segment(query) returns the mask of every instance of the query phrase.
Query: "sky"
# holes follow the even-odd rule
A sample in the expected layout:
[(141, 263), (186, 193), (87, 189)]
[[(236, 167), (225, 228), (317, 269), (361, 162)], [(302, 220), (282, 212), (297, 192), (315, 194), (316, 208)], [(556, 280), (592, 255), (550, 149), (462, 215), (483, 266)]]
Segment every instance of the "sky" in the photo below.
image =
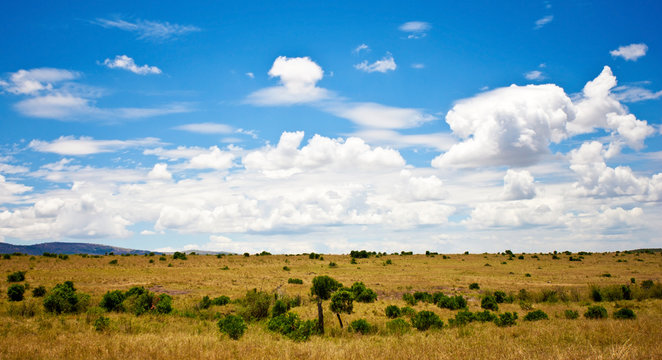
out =
[(138, 2), (132, 1), (5, 1), (0, 7), (0, 241), (23, 245), (52, 241), (87, 242), (158, 251), (193, 250), (288, 253), (346, 253), (352, 250), (436, 252), (441, 253), (515, 251), (604, 251), (662, 247), (662, 47), (659, 1), (607, 1), (437, 1), (433, 2), (351, 1)]

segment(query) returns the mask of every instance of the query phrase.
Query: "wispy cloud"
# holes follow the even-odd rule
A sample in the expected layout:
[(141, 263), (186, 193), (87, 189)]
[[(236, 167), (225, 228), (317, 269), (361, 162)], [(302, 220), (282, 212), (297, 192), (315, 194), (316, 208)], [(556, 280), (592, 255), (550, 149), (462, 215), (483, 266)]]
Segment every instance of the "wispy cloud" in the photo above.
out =
[(535, 25), (534, 29), (539, 29), (543, 27), (549, 23), (553, 21), (554, 17), (553, 15), (549, 15), (535, 21)]
[(128, 148), (142, 147), (149, 146), (154, 146), (160, 144), (159, 138), (147, 138), (131, 140), (96, 140), (90, 137), (81, 137), (77, 139), (72, 136), (65, 136), (52, 141), (32, 140), (27, 147), (38, 152), (55, 153), (61, 155), (77, 156), (90, 155), (94, 154), (112, 152)]
[(56, 84), (64, 81), (73, 80), (79, 77), (79, 73), (68, 70), (52, 68), (34, 68), (36, 69), (26, 70), (22, 69), (10, 75), (8, 81), (0, 80), (0, 86), (7, 92), (18, 95), (33, 95), (45, 91), (49, 91), (53, 89)]
[(527, 80), (543, 80), (545, 77), (541, 71), (537, 70), (533, 70), (526, 73), (524, 75)]
[(655, 92), (641, 87), (635, 86), (621, 86), (614, 88), (614, 95), (617, 100), (628, 103), (638, 102), (648, 100), (653, 100), (658, 99), (662, 97), (662, 90)]
[(353, 51), (354, 53), (358, 54), (362, 51), (366, 51), (366, 52), (370, 51), (370, 49), (368, 45), (363, 43), (362, 44), (356, 47)]
[(163, 22), (137, 19), (136, 21), (132, 22), (121, 19), (112, 20), (108, 19), (98, 18), (94, 23), (106, 28), (114, 28), (135, 33), (137, 34), (139, 39), (162, 41), (170, 39), (193, 32), (197, 32), (201, 30), (200, 28), (192, 25), (186, 25), (172, 24), (168, 22)]
[(155, 74), (161, 74), (162, 72), (158, 67), (154, 66), (145, 65), (139, 66), (136, 65), (134, 59), (125, 55), (117, 55), (113, 60), (107, 59), (103, 62), (105, 66), (112, 69), (115, 68), (123, 69), (140, 75)]
[(431, 25), (429, 23), (421, 21), (411, 21), (400, 25), (398, 29), (401, 31), (408, 33), (407, 38), (412, 39), (416, 39), (424, 37), (427, 35), (427, 31), (431, 29)]
[(389, 71), (393, 71), (396, 70), (397, 66), (392, 55), (388, 54), (381, 59), (369, 64), (367, 60), (353, 66), (357, 69), (368, 73), (377, 72), (385, 73)]
[(632, 44), (625, 46), (620, 46), (618, 49), (610, 51), (610, 54), (615, 57), (621, 57), (628, 61), (636, 61), (637, 59), (646, 55), (648, 48), (647, 44), (641, 43), (636, 44)]
[(230, 134), (234, 132), (234, 130), (231, 126), (223, 124), (215, 123), (208, 123), (196, 123), (181, 125), (174, 128), (174, 129), (186, 131), (195, 133), (208, 134)]

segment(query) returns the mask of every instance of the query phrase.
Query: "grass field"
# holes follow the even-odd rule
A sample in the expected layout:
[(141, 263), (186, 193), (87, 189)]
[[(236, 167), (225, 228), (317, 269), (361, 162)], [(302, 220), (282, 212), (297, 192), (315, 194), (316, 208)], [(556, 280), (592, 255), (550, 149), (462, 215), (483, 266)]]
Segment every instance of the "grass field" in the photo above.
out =
[[(581, 261), (569, 261), (569, 257), (578, 258), (578, 254), (559, 254), (555, 260), (551, 254), (517, 254), (513, 257), (504, 254), (400, 255), (374, 256), (351, 263), (349, 255), (323, 255), (323, 260), (310, 258), (306, 255), (229, 256), (189, 255), (187, 260), (174, 260), (172, 256), (118, 256), (86, 257), (71, 254), (67, 260), (40, 256), (14, 256), (0, 260), (1, 281), (0, 312), (0, 359), (37, 359), (56, 358), (79, 359), (155, 359), (188, 358), (230, 359), (235, 358), (268, 359), (304, 358), (317, 359), (523, 359), (662, 359), (662, 298), (643, 295), (640, 284), (645, 280), (653, 280), (657, 290), (662, 276), (662, 257), (660, 253), (584, 253)], [(359, 280), (378, 294), (377, 302), (355, 303), (353, 313), (341, 315), (346, 325), (357, 319), (365, 319), (377, 329), (373, 334), (363, 335), (340, 328), (335, 316), (329, 309), (329, 301), (324, 302), (326, 333), (303, 342), (294, 341), (268, 330), (266, 320), (249, 322), (245, 335), (236, 341), (219, 332), (218, 317), (240, 311), (237, 303), (200, 309), (196, 306), (204, 296), (241, 299), (252, 288), (277, 296), (302, 297), (303, 305), (291, 309), (304, 320), (317, 318), (317, 305), (310, 295), (311, 281), (317, 275), (328, 275), (348, 286)], [(499, 327), (490, 322), (451, 327), (447, 323), (458, 312), (421, 302), (412, 307), (417, 311), (428, 310), (438, 314), (445, 324), (444, 328), (420, 331), (413, 328), (403, 335), (387, 332), (384, 309), (389, 305), (404, 307), (403, 294), (423, 291), (465, 296), (470, 311), (480, 311), (481, 296), (496, 290), (512, 295), (514, 302), (500, 304), (498, 313), (519, 312), (519, 318), (515, 326)], [(172, 295), (174, 312), (166, 315), (148, 314), (137, 316), (127, 312), (107, 312), (97, 306), (108, 290), (127, 290), (134, 286), (143, 286), (155, 293)], [(88, 309), (79, 313), (55, 315), (44, 310), (43, 298), (33, 298), (31, 290), (41, 285), (49, 289), (66, 281), (73, 281), (77, 291), (91, 295)], [(633, 299), (595, 302), (591, 293), (591, 285), (606, 289), (614, 285), (629, 285), (633, 290)], [(24, 282), (30, 285), (23, 301), (9, 301), (7, 276), (17, 271), (26, 271)], [(580, 316), (594, 303), (606, 307), (608, 319), (592, 320)], [(539, 309), (548, 314), (549, 320), (524, 321), (524, 315), (532, 309)], [(615, 310), (626, 307), (635, 311), (636, 319), (623, 320), (612, 317)], [(99, 316), (110, 318), (109, 327), (97, 332), (94, 323)], [(564, 312), (569, 309), (580, 313), (579, 319), (565, 319)], [(303, 285), (287, 283), (289, 278), (303, 279)], [(522, 288), (529, 294), (526, 301), (519, 301)], [(481, 289), (468, 289), (471, 283), (478, 283)]]

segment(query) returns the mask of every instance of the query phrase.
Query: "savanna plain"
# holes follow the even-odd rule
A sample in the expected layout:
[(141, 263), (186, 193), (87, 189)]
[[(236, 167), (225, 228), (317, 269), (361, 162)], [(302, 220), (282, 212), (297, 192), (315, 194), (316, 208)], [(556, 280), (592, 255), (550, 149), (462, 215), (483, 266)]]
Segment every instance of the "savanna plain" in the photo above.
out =
[[(0, 259), (0, 359), (237, 359), (563, 359), (662, 359), (662, 284), (662, 252), (558, 253), (514, 254), (509, 251), (496, 254), (401, 254), (359, 253), (354, 255), (210, 255), (108, 255), (33, 256), (8, 253)], [(333, 285), (326, 297), (311, 293), (316, 278), (324, 277)], [(325, 332), (318, 334), (318, 300), (322, 304)]]

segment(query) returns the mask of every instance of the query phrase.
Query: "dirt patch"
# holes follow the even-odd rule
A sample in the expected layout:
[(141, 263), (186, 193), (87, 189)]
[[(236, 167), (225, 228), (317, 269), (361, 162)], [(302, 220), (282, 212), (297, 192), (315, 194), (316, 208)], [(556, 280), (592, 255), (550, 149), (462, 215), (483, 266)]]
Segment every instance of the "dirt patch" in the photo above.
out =
[(164, 293), (172, 296), (173, 295), (182, 295), (190, 293), (190, 291), (182, 290), (177, 290), (167, 289), (159, 285), (155, 285), (147, 289), (155, 293)]

